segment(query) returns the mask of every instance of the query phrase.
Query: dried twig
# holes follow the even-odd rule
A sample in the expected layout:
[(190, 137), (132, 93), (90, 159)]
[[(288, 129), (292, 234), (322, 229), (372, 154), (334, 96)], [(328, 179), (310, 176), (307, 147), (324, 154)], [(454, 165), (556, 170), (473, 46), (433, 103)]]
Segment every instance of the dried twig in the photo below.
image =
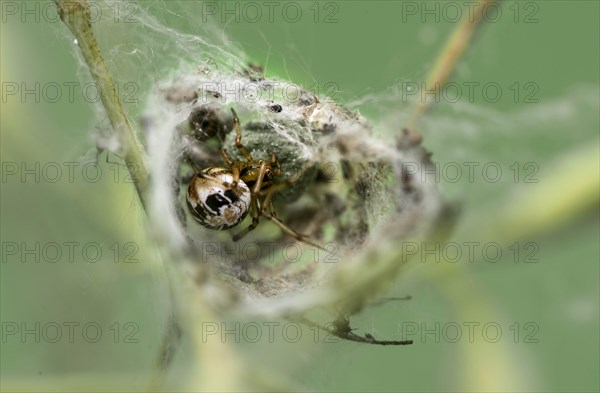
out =
[[(425, 86), (426, 91), (432, 93), (440, 91), (446, 84), (450, 76), (454, 71), (457, 64), (469, 47), (469, 45), (478, 27), (481, 23), (485, 10), (499, 0), (486, 0), (478, 2), (472, 13), (467, 12), (457, 27), (447, 41), (443, 49), (438, 56), (433, 67), (428, 76)], [(427, 100), (419, 100), (414, 109), (406, 128), (415, 138), (420, 139), (416, 131), (418, 123), (430, 107), (431, 103)]]
[(102, 104), (115, 131), (118, 132), (124, 149), (124, 160), (135, 185), (140, 201), (144, 203), (148, 180), (148, 176), (144, 161), (145, 152), (137, 140), (136, 134), (129, 120), (121, 103), (117, 90), (102, 56), (92, 29), (89, 4), (86, 0), (71, 1), (55, 0), (61, 19), (69, 29), (75, 38), (92, 78), (99, 88)]

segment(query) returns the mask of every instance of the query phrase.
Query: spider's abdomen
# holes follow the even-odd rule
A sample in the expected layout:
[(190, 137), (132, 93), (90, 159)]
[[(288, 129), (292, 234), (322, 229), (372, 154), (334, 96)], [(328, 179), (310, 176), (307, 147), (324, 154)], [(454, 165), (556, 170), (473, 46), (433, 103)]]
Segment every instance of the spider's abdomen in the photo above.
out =
[(230, 171), (224, 168), (207, 168), (193, 178), (189, 185), (187, 195), (187, 204), (194, 218), (202, 225), (210, 229), (219, 230), (228, 229), (237, 225), (244, 219), (248, 212), (251, 200), (251, 194), (247, 185), (241, 180), (239, 180), (235, 189), (227, 186), (233, 182), (233, 176)]

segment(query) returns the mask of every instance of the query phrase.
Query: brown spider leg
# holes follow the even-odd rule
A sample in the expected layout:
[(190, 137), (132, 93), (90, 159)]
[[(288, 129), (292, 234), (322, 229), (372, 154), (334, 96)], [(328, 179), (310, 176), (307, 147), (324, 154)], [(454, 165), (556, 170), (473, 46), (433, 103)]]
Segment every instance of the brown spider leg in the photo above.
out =
[(268, 203), (269, 214), (265, 212), (267, 207), (264, 203), (261, 210), (261, 215), (267, 219), (271, 221), (281, 228), (285, 233), (293, 237), (298, 241), (303, 242), (306, 244), (311, 245), (320, 249), (324, 251), (329, 251), (324, 248), (312, 240), (307, 236), (299, 233), (285, 225), (284, 223), (274, 216), (274, 212), (273, 207), (271, 202)]
[(275, 155), (271, 150), (267, 150), (267, 153), (270, 155), (271, 159), (272, 169), (275, 176), (278, 176), (281, 172), (281, 168), (280, 164)]
[(266, 172), (266, 168), (267, 164), (265, 162), (261, 162), (260, 167), (259, 174), (255, 184), (253, 190), (251, 190), (251, 202), (250, 211), (252, 218), (252, 222), (249, 227), (248, 227), (239, 233), (233, 236), (233, 240), (236, 241), (240, 240), (243, 237), (249, 232), (255, 229), (259, 223), (259, 218), (263, 209), (260, 205), (257, 197), (263, 182), (264, 176)]
[(252, 219), (252, 223), (246, 228), (240, 232), (232, 236), (233, 241), (237, 241), (246, 236), (249, 232), (253, 230), (258, 226), (259, 222), (259, 215), (260, 207), (257, 199), (252, 199), (250, 207), (250, 212)]
[(237, 114), (233, 108), (231, 108), (231, 109), (233, 116), (234, 123), (234, 127), (236, 131), (236, 141), (235, 139), (236, 146), (240, 153), (246, 158), (247, 162), (252, 162), (253, 160), (252, 156), (251, 155), (247, 149), (241, 142), (241, 131), (240, 122), (238, 117)]
[(276, 184), (268, 188), (268, 190), (264, 191), (265, 199), (264, 197), (263, 211), (267, 205), (271, 202), (272, 197), (275, 192), (282, 190), (291, 186), (300, 179), (303, 175), (314, 163), (310, 161), (304, 165), (296, 175), (292, 178), (288, 179), (281, 183)]
[[(301, 234), (290, 228), (277, 218), (272, 202), (272, 197), (275, 192), (289, 187), (299, 180), (306, 171), (313, 163), (309, 162), (302, 168), (294, 178), (288, 179), (284, 182), (271, 186), (265, 193), (260, 214), (280, 227), (283, 231), (297, 240), (316, 247), (322, 250), (327, 251), (327, 250), (315, 242), (311, 240), (308, 236)], [(276, 162), (277, 167), (279, 168), (279, 164), (276, 159), (274, 153), (270, 152), (272, 162)]]
[(260, 165), (258, 177), (255, 183), (252, 193), (253, 196), (258, 196), (263, 182), (266, 171), (267, 163), (260, 161)]
[(224, 161), (229, 167), (233, 167), (234, 165), (234, 163), (229, 156), (226, 149), (222, 148), (224, 149), (221, 149), (220, 153)]
[(231, 189), (236, 189), (237, 187), (237, 185), (240, 179), (240, 170), (239, 166), (235, 165), (231, 167), (233, 180), (232, 179)]
[[(270, 200), (264, 200), (261, 207), (258, 196), (266, 171), (267, 164), (265, 162), (261, 162), (258, 178), (257, 179), (252, 192), (252, 201), (254, 202), (251, 206), (252, 209), (256, 209), (256, 212), (251, 212), (253, 215), (253, 220), (249, 227), (240, 233), (234, 236), (234, 242), (240, 239), (257, 226), (261, 215), (273, 222), (283, 230), (283, 231), (297, 240), (313, 246), (325, 251), (327, 250), (311, 240), (306, 236), (295, 231), (287, 226), (276, 217), (272, 203)], [(267, 214), (267, 207), (269, 212)], [(271, 195), (270, 193), (266, 195)]]
[(235, 189), (240, 178), (240, 166), (235, 164), (231, 159), (227, 153), (227, 149), (221, 149), (221, 155), (225, 163), (231, 168), (233, 180), (232, 179), (231, 189)]

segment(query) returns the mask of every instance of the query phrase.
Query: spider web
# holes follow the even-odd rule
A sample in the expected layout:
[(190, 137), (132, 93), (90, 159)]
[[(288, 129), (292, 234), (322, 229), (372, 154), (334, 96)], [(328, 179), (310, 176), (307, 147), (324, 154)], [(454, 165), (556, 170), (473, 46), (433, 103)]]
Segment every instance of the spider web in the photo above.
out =
[[(124, 102), (128, 114), (142, 126), (152, 184), (149, 210), (157, 233), (175, 254), (196, 266), (217, 266), (216, 275), (240, 292), (253, 297), (266, 297), (265, 302), (254, 302), (250, 311), (268, 315), (286, 310), (304, 310), (331, 298), (308, 288), (319, 288), (341, 265), (358, 266), (373, 246), (386, 250), (396, 239), (428, 231), (445, 208), (436, 183), (419, 182), (418, 199), (408, 197), (398, 184), (405, 162), (424, 163), (427, 159), (419, 149), (394, 149), (393, 136), (398, 133), (398, 124), (404, 124), (409, 113), (397, 110), (398, 95), (392, 92), (363, 97), (342, 106), (324, 96), (316, 97), (304, 87), (284, 79), (253, 73), (242, 47), (229, 39), (216, 24), (195, 19), (202, 2), (146, 2), (134, 3), (102, 1), (94, 3), (104, 11), (94, 27), (103, 53), (114, 78), (119, 85), (136, 84), (135, 99)], [(220, 166), (218, 151), (222, 146), (233, 152), (231, 132), (220, 137), (214, 146), (193, 143), (181, 131), (192, 111), (207, 103), (223, 109), (234, 107), (241, 117), (244, 142), (255, 157), (263, 158), (269, 145), (278, 154), (287, 178), (309, 163), (315, 163), (320, 171), (334, 175), (325, 185), (309, 181), (294, 192), (297, 201), (279, 206), (282, 219), (292, 227), (310, 231), (316, 241), (334, 244), (337, 259), (344, 263), (328, 264), (323, 263), (331, 253), (320, 253), (315, 262), (315, 253), (287, 238), (281, 238), (279, 230), (268, 224), (261, 224), (256, 231), (237, 244), (231, 241), (230, 233), (210, 231), (195, 224), (186, 211), (184, 196), (185, 184), (178, 183), (182, 171), (187, 171), (181, 161), (192, 144), (197, 148), (198, 162)], [(509, 138), (519, 134), (529, 122), (547, 120), (548, 106), (518, 113), (508, 122), (504, 114), (466, 104), (448, 111), (443, 108), (428, 119), (423, 127), (430, 148), (445, 160), (468, 157), (478, 160), (478, 146), (485, 146), (483, 132), (503, 129)], [(107, 131), (96, 136), (99, 146), (118, 151), (112, 134)], [(581, 114), (567, 109), (554, 113), (563, 125)], [(302, 256), (295, 264), (287, 263), (283, 251), (301, 249)], [(346, 213), (334, 218), (322, 214), (323, 207), (334, 208), (336, 203)], [(586, 108), (594, 108), (594, 89), (587, 89), (583, 99)], [(526, 142), (503, 155), (508, 159), (518, 152), (527, 158)], [(375, 122), (367, 120), (357, 112), (357, 108), (374, 114)], [(351, 181), (344, 180), (343, 163), (350, 163)], [(357, 233), (357, 216), (368, 229), (363, 233)], [(277, 248), (277, 261), (269, 260), (273, 242)], [(555, 105), (564, 109), (570, 98), (557, 100)], [(260, 257), (247, 256), (251, 249), (263, 251)], [(198, 95), (196, 100), (177, 99), (190, 93)], [(323, 195), (340, 194), (339, 200), (324, 199)], [(269, 109), (278, 102), (283, 108), (279, 112)], [(357, 192), (356, 184), (363, 184), (362, 192)], [(254, 124), (255, 134), (249, 131), (250, 124)], [(249, 224), (245, 221), (238, 230)]]

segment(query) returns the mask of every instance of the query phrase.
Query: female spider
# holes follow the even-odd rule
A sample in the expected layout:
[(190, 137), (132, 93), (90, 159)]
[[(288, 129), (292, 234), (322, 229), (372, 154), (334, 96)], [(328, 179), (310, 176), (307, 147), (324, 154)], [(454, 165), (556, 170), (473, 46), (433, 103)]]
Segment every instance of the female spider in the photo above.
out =
[(251, 154), (241, 142), (241, 131), (239, 119), (233, 107), (232, 110), (236, 135), (235, 143), (237, 148), (246, 161), (232, 161), (225, 149), (221, 149), (221, 155), (224, 161), (230, 169), (219, 167), (210, 167), (200, 171), (194, 167), (196, 173), (190, 182), (187, 194), (187, 203), (193, 217), (202, 225), (210, 229), (219, 230), (229, 229), (240, 224), (250, 211), (252, 223), (245, 229), (232, 237), (235, 242), (257, 227), (261, 216), (271, 221), (280, 227), (284, 232), (298, 240), (322, 249), (319, 245), (288, 227), (276, 217), (272, 202), (272, 197), (275, 192), (291, 185), (301, 177), (299, 175), (282, 183), (274, 184), (274, 179), (281, 174), (281, 167), (273, 151), (266, 150), (270, 157), (270, 161), (254, 160)]

